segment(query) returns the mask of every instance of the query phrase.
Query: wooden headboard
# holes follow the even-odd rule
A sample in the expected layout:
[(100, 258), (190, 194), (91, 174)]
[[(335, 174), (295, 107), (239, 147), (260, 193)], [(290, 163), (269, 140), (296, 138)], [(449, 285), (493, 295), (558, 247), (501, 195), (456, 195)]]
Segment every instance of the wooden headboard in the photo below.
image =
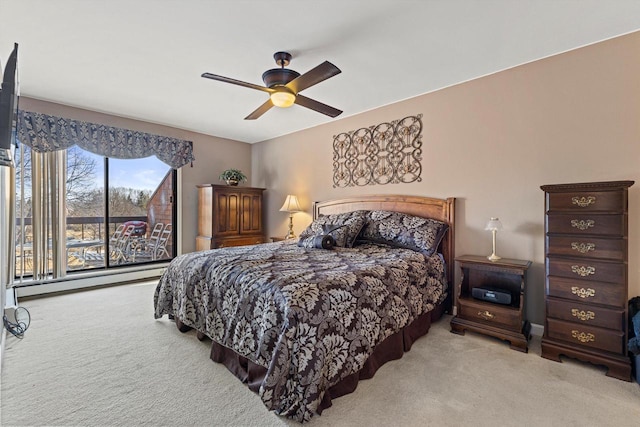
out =
[(455, 198), (440, 199), (427, 197), (394, 195), (372, 195), (324, 201), (320, 202), (314, 202), (313, 209), (313, 215), (314, 219), (321, 215), (335, 214), (359, 210), (383, 210), (400, 212), (422, 217), (431, 218), (445, 222), (449, 225), (449, 229), (441, 242), (439, 250), (443, 255), (446, 263), (450, 300), (453, 298), (455, 264), (454, 260), (455, 254)]

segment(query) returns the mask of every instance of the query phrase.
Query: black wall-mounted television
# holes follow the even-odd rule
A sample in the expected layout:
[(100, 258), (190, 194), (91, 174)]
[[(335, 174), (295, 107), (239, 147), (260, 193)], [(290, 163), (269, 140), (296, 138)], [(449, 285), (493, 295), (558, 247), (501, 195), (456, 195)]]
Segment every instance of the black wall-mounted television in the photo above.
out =
[(0, 94), (0, 165), (13, 165), (16, 140), (17, 114), (18, 104), (17, 56), (18, 50), (18, 44), (14, 43), (14, 48), (9, 57), (5, 66)]

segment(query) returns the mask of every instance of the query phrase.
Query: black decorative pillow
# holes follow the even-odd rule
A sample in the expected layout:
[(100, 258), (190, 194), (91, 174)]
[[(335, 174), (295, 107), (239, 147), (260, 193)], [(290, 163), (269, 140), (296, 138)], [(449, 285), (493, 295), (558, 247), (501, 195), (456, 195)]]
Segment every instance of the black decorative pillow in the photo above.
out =
[(322, 233), (318, 234), (315, 234), (303, 239), (301, 238), (298, 243), (298, 246), (303, 247), (309, 248), (326, 249), (333, 249), (334, 246), (336, 246), (336, 241), (332, 234), (336, 232), (340, 228), (345, 226), (336, 226), (333, 224), (326, 224), (322, 226)]
[(428, 218), (424, 218), (398, 212), (376, 210), (368, 212), (366, 225), (358, 239), (412, 249), (421, 252), (428, 256), (434, 253), (448, 229), (448, 225), (444, 222)]
[(366, 211), (356, 211), (340, 214), (322, 215), (315, 219), (300, 235), (298, 246), (305, 247), (314, 247), (312, 241), (314, 236), (319, 236), (327, 234), (331, 235), (335, 241), (335, 246), (340, 247), (352, 247), (355, 240), (365, 223), (365, 217)]

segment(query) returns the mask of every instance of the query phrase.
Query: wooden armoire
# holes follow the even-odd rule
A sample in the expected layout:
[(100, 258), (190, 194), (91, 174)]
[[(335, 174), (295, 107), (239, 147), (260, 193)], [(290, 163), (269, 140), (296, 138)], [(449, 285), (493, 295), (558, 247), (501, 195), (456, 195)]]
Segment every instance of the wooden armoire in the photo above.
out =
[(203, 250), (234, 246), (257, 244), (265, 242), (262, 205), (264, 188), (259, 188), (206, 184), (197, 185), (198, 191), (198, 233), (196, 239), (196, 250)]

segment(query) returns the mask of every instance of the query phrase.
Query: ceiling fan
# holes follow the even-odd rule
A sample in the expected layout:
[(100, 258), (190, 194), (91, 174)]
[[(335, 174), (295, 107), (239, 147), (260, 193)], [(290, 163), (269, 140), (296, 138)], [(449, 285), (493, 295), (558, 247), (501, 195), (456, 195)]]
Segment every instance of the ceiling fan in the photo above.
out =
[(296, 71), (285, 68), (290, 62), (292, 55), (286, 52), (276, 52), (274, 58), (279, 68), (270, 69), (263, 73), (262, 78), (266, 86), (262, 86), (234, 79), (205, 72), (202, 77), (229, 83), (266, 92), (270, 95), (269, 99), (244, 119), (247, 120), (254, 120), (258, 118), (274, 106), (285, 108), (295, 104), (299, 105), (332, 117), (338, 116), (342, 111), (307, 97), (300, 95), (301, 91), (338, 74), (342, 71), (331, 63), (326, 61), (307, 72), (301, 75)]

